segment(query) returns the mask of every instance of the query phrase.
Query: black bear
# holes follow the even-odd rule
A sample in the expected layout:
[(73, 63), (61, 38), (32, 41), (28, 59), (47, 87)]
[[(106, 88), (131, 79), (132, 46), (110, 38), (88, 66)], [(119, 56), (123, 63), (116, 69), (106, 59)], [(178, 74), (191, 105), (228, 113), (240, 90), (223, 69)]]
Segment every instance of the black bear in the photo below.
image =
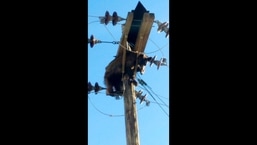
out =
[[(124, 89), (123, 90), (122, 75), (122, 55), (118, 55), (120, 56), (115, 57), (115, 59), (111, 61), (107, 67), (106, 66), (106, 71), (104, 77), (104, 83), (106, 86), (106, 93), (107, 95), (116, 96), (122, 96)], [(144, 54), (138, 53), (140, 54), (127, 50), (126, 51), (126, 57), (125, 66), (124, 70), (125, 74), (129, 76), (129, 79), (135, 81), (134, 70), (136, 63), (136, 59), (138, 62), (137, 69), (136, 71), (141, 73), (142, 74), (147, 63), (151, 58), (152, 57), (148, 57)]]

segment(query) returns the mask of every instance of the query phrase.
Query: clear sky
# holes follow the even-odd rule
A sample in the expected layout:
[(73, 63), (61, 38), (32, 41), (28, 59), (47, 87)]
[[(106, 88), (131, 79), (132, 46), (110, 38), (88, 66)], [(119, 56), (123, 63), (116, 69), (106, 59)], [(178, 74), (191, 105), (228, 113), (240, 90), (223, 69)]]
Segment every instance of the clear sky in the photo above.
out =
[[(139, 100), (137, 100), (139, 135), (140, 141), (140, 145), (169, 145), (169, 115), (169, 96), (169, 68), (169, 43), (169, 39), (165, 38), (165, 32), (157, 33), (157, 24), (154, 23), (150, 33), (148, 41), (145, 50), (145, 54), (152, 57), (156, 55), (158, 60), (163, 57), (167, 58), (168, 66), (161, 66), (159, 71), (154, 64), (151, 68), (148, 63), (144, 75), (137, 74), (144, 80), (153, 92), (150, 94), (158, 101), (156, 102), (146, 90), (139, 85), (136, 88), (136, 90), (142, 90), (143, 94), (147, 94), (147, 99), (151, 102), (149, 107), (144, 104), (139, 104)], [(115, 98), (105, 95), (105, 90), (101, 90), (97, 95), (93, 93), (88, 94), (88, 145), (126, 145), (126, 137), (124, 111), (124, 99), (116, 100)], [(121, 21), (114, 27), (111, 22), (107, 25), (100, 24), (99, 18), (91, 16), (104, 16), (106, 9), (112, 14), (115, 10), (119, 16), (126, 18), (128, 13), (136, 8), (138, 0), (110, 0), (96, 0), (98, 1), (88, 0), (88, 39), (92, 33), (96, 37), (94, 38), (104, 41), (120, 41), (121, 35), (121, 24), (125, 24), (125, 21)], [(88, 80), (94, 85), (97, 81), (101, 87), (105, 87), (104, 80), (105, 67), (113, 60), (118, 50), (118, 46), (110, 43), (100, 43), (102, 44), (97, 44), (92, 48), (88, 47)], [(169, 0), (142, 0), (140, 1), (149, 12), (155, 14), (155, 20), (158, 20), (162, 22), (169, 21)], [(168, 106), (164, 106), (165, 102)], [(113, 115), (112, 117), (108, 115)]]

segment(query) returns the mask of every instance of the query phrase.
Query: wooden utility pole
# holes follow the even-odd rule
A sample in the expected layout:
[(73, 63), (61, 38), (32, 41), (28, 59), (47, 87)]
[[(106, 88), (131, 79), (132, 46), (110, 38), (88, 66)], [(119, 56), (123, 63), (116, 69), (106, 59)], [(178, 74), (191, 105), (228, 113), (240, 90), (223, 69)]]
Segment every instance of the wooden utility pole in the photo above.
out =
[[(133, 83), (129, 83), (129, 76), (125, 75), (123, 77), (122, 79), (124, 88), (124, 107), (125, 117), (126, 135), (126, 139), (127, 145), (140, 145), (139, 135), (137, 117), (136, 101), (135, 92), (135, 87)], [(124, 27), (123, 34), (121, 40), (121, 45), (118, 51), (117, 55), (122, 54), (123, 58), (122, 63), (122, 73), (124, 74), (125, 72), (126, 50), (125, 52), (125, 49), (121, 47), (127, 45), (127, 41), (128, 35), (132, 22), (133, 17), (133, 13), (129, 13), (127, 19), (126, 23)]]
[(133, 83), (129, 83), (128, 78), (129, 80), (128, 76), (124, 76), (124, 84), (125, 88), (124, 97), (124, 103), (125, 117), (126, 131), (127, 145), (140, 145), (140, 143), (138, 127), (137, 113), (136, 104), (135, 87)]
[[(120, 45), (118, 50), (117, 55), (122, 55), (123, 57), (122, 64), (122, 73), (124, 74), (128, 74), (125, 71), (126, 52), (124, 48), (129, 43), (135, 44), (135, 46), (131, 48), (133, 52), (144, 52), (145, 47), (151, 30), (154, 19), (154, 14), (148, 12), (139, 1), (136, 9), (131, 12), (129, 12), (126, 21), (122, 34), (121, 41), (120, 40), (121, 45)], [(131, 79), (126, 75), (124, 75), (122, 79), (124, 88), (124, 105), (126, 133), (126, 137), (127, 145), (140, 145), (139, 133), (138, 124), (137, 112), (136, 103), (135, 87), (133, 83), (130, 83), (129, 79)], [(137, 70), (137, 65), (135, 65), (133, 69)], [(136, 70), (133, 75), (136, 76)]]

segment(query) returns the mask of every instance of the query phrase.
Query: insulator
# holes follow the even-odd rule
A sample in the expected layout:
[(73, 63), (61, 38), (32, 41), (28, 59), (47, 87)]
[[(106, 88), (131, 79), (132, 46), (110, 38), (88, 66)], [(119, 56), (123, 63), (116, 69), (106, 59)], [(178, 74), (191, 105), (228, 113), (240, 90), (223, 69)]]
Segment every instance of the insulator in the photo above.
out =
[(138, 90), (140, 91), (135, 91), (136, 97), (139, 98), (141, 97), (143, 92), (141, 91), (143, 90)]
[(163, 58), (161, 66), (162, 65), (166, 65), (167, 67), (167, 59), (165, 58)]
[(107, 25), (111, 19), (111, 17), (108, 11), (106, 11), (105, 16), (105, 25)]
[(97, 43), (101, 43), (101, 41), (96, 39), (95, 39), (93, 35), (92, 34), (89, 40), (88, 38), (88, 43), (89, 43), (91, 48), (93, 48), (93, 46)]
[(116, 11), (114, 11), (112, 17), (112, 23), (114, 26), (118, 23), (117, 22), (123, 21), (121, 20), (127, 20), (123, 18), (118, 16), (118, 15)]
[(119, 16), (118, 15), (116, 11), (114, 11), (112, 17), (109, 12), (110, 11), (106, 11), (104, 16), (100, 16), (99, 19), (100, 19), (100, 23), (103, 24), (107, 25), (109, 22), (110, 21), (112, 21), (112, 24), (114, 25), (118, 24), (116, 23), (119, 22), (123, 20), (127, 20), (126, 19)]
[(145, 102), (146, 95), (142, 96), (141, 95), (140, 101), (140, 103), (141, 105), (144, 100)]
[(107, 89), (100, 86), (99, 85), (96, 81), (94, 88), (95, 94), (97, 94), (100, 90)]
[(89, 81), (88, 84), (88, 93), (89, 93), (93, 90), (95, 89), (93, 85), (92, 87), (92, 85)]
[(118, 21), (118, 17), (117, 12), (113, 12), (112, 19), (112, 24), (115, 26), (116, 25)]
[(149, 106), (150, 105), (150, 101), (146, 100), (146, 106)]
[(95, 85), (95, 89), (94, 90), (96, 95), (99, 91), (100, 89), (100, 87), (96, 81)]
[(165, 38), (168, 38), (169, 36), (169, 27), (168, 30), (166, 33)]
[(166, 58), (163, 58), (163, 63), (166, 63), (167, 62)]
[(155, 56), (150, 59), (152, 60), (149, 60), (150, 64), (150, 68), (151, 67), (155, 60), (157, 56), (155, 54)]
[(143, 85), (147, 85), (146, 82), (141, 79), (138, 79), (138, 81), (143, 87)]

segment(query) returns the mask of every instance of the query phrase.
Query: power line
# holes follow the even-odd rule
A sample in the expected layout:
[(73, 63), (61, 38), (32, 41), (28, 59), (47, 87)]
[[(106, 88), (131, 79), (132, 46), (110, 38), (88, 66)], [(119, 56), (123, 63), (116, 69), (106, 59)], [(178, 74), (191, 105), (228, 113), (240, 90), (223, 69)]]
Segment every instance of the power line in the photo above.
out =
[(96, 16), (88, 15), (88, 17), (95, 17), (99, 18), (99, 16)]
[[(156, 101), (157, 102), (150, 101), (150, 103), (154, 103), (162, 105), (168, 108), (170, 107), (165, 103), (162, 104)], [(144, 86), (138, 86), (141, 88), (149, 93), (150, 93), (148, 89), (143, 87)]]
[[(155, 95), (161, 97), (165, 99), (169, 99), (169, 98), (161, 96), (155, 93), (154, 92)], [(140, 88), (144, 90), (146, 89), (141, 86), (137, 86)]]
[[(146, 90), (153, 99), (157, 102), (157, 101), (154, 97), (149, 91), (147, 88), (145, 88), (145, 85), (142, 85)], [(159, 103), (157, 103), (164, 113), (169, 117), (169, 115), (167, 113), (162, 107)]]
[[(165, 114), (169, 117), (169, 116), (166, 111), (162, 108), (162, 106), (158, 103), (159, 106)], [(146, 90), (155, 101), (157, 102), (157, 101), (151, 93), (146, 89)], [(143, 85), (143, 87), (144, 87), (144, 86)]]
[(154, 103), (162, 105), (168, 107), (166, 104), (162, 104), (154, 101), (150, 101), (150, 103)]
[(155, 93), (147, 84), (146, 87), (148, 87), (151, 91), (151, 92), (157, 96), (161, 102), (165, 104), (167, 107), (168, 105)]
[(169, 44), (167, 43), (162, 47), (161, 48), (156, 45), (156, 43), (149, 38), (149, 41), (150, 39), (152, 43), (153, 41), (153, 43), (158, 49), (154, 51), (144, 53), (147, 54), (149, 54), (154, 53), (160, 51), (161, 52), (163, 57), (164, 57), (163, 52), (161, 50), (167, 46)]
[(87, 24), (89, 24), (94, 23), (99, 21), (96, 20), (94, 21), (92, 21)]
[(115, 41), (116, 40), (112, 33), (110, 32), (106, 25), (104, 25), (104, 26), (109, 33), (112, 37)]
[[(115, 115), (106, 113), (97, 108), (91, 100), (92, 99), (88, 96), (89, 101), (91, 105), (92, 105), (94, 109), (98, 111), (100, 113), (106, 116), (113, 117), (122, 117), (126, 115), (122, 114), (124, 115)], [(144, 106), (136, 110), (139, 111), (146, 107), (146, 105), (144, 105)]]
[(88, 97), (89, 101), (96, 110), (102, 114), (110, 117), (121, 117), (125, 115), (114, 115), (106, 113), (103, 112), (96, 107), (91, 100), (89, 96)]
[(159, 50), (161, 53), (164, 58), (164, 55), (160, 48), (159, 47), (154, 41), (149, 38), (149, 40), (158, 48), (157, 52)]
[[(155, 93), (149, 85), (145, 84), (144, 85), (145, 86), (148, 88), (150, 88), (148, 89), (152, 91), (151, 92), (157, 96), (161, 102), (167, 106), (168, 106), (159, 96), (159, 95)], [(141, 80), (142, 80), (140, 76), (141, 75), (138, 75)], [(142, 85), (142, 86), (143, 86), (143, 85)]]

